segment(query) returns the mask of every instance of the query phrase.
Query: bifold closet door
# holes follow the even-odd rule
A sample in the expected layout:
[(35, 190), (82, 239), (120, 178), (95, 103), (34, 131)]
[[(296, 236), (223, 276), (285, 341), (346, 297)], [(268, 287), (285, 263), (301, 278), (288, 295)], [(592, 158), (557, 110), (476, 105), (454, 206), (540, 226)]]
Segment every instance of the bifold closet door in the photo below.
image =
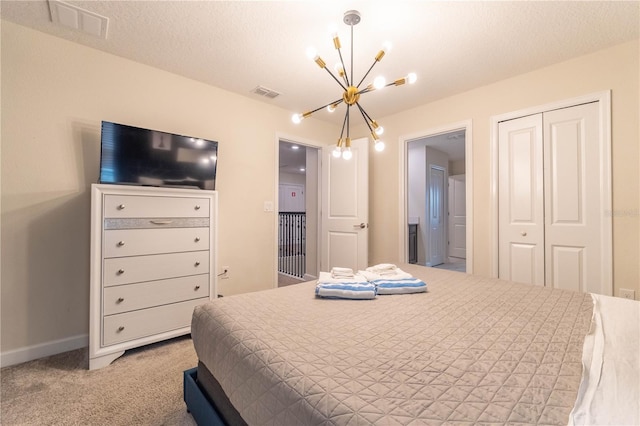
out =
[(601, 192), (599, 115), (597, 103), (590, 103), (520, 118), (499, 123), (499, 277), (515, 281), (571, 290), (592, 291), (598, 288), (601, 275), (602, 239), (600, 228), (600, 218), (605, 213), (600, 196)]

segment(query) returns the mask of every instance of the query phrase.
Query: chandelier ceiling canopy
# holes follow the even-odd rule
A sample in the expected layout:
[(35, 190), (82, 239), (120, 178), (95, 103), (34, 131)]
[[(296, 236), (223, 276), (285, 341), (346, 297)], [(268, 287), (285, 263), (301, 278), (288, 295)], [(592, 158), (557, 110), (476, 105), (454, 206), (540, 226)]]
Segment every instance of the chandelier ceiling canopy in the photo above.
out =
[(350, 10), (344, 13), (343, 22), (349, 26), (351, 31), (351, 60), (349, 69), (346, 68), (342, 54), (340, 41), (336, 31), (332, 34), (334, 46), (338, 53), (340, 61), (334, 68), (335, 74), (327, 67), (325, 62), (317, 53), (315, 49), (309, 48), (306, 55), (317, 63), (319, 67), (325, 70), (337, 83), (343, 91), (342, 95), (337, 99), (327, 104), (303, 113), (297, 113), (292, 116), (293, 123), (300, 123), (302, 119), (309, 117), (314, 113), (325, 108), (332, 113), (339, 105), (344, 103), (346, 107), (341, 133), (333, 153), (335, 157), (350, 159), (352, 155), (351, 148), (350, 128), (351, 108), (356, 107), (370, 131), (377, 151), (382, 151), (385, 143), (378, 137), (383, 133), (383, 129), (364, 109), (360, 103), (361, 95), (390, 86), (400, 86), (406, 83), (413, 84), (416, 80), (416, 74), (410, 73), (406, 76), (389, 83), (381, 76), (375, 78), (373, 82), (363, 87), (364, 82), (374, 67), (389, 51), (391, 47), (390, 43), (384, 43), (381, 50), (377, 53), (371, 66), (356, 85), (353, 73), (353, 27), (359, 23), (361, 19), (360, 13), (355, 10)]

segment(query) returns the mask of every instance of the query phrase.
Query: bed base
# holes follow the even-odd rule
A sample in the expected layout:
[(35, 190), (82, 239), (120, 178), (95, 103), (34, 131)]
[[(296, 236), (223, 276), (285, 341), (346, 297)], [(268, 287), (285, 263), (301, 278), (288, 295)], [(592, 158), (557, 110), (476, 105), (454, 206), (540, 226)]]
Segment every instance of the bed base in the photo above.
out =
[(184, 371), (184, 385), (183, 390), (184, 400), (188, 410), (191, 414), (196, 422), (200, 426), (206, 425), (217, 426), (226, 426), (212, 401), (210, 401), (203, 389), (199, 385), (197, 379), (197, 367)]

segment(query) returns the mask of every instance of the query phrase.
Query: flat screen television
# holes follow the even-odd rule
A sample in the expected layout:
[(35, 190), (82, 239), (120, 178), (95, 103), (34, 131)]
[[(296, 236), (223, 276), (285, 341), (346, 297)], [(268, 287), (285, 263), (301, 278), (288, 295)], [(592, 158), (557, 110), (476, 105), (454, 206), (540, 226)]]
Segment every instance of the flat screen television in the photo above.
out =
[(100, 183), (171, 187), (199, 188), (209, 190), (215, 190), (218, 153), (218, 142), (204, 139), (174, 134), (105, 121), (102, 121), (101, 138)]

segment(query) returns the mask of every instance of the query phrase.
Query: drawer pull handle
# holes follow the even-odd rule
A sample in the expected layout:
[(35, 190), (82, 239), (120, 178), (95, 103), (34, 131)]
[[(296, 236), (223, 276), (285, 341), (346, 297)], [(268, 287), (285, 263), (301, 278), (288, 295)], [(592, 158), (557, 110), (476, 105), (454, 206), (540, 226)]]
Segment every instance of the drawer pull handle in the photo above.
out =
[(125, 245), (125, 242), (123, 241), (119, 241), (117, 244), (117, 246), (121, 247)]
[(200, 262), (198, 261), (196, 261), (195, 264), (196, 267), (200, 265)]
[(200, 241), (200, 237), (196, 237), (195, 240), (195, 242), (199, 242)]
[(118, 275), (120, 275), (124, 274), (125, 270), (123, 269), (119, 269), (117, 272)]
[(195, 288), (196, 291), (200, 289), (200, 286), (198, 285), (196, 285)]
[(120, 303), (124, 302), (124, 298), (120, 297), (118, 298), (116, 303)]
[(173, 221), (171, 220), (151, 220), (149, 221), (153, 224), (160, 225), (165, 225), (172, 224)]
[(125, 204), (121, 204), (117, 206), (118, 211), (119, 210), (121, 210), (125, 209)]
[(120, 326), (119, 328), (118, 326), (117, 332), (120, 332), (124, 331), (125, 327), (124, 326)]
[(200, 205), (196, 205), (195, 208), (195, 210), (199, 210), (201, 208)]

